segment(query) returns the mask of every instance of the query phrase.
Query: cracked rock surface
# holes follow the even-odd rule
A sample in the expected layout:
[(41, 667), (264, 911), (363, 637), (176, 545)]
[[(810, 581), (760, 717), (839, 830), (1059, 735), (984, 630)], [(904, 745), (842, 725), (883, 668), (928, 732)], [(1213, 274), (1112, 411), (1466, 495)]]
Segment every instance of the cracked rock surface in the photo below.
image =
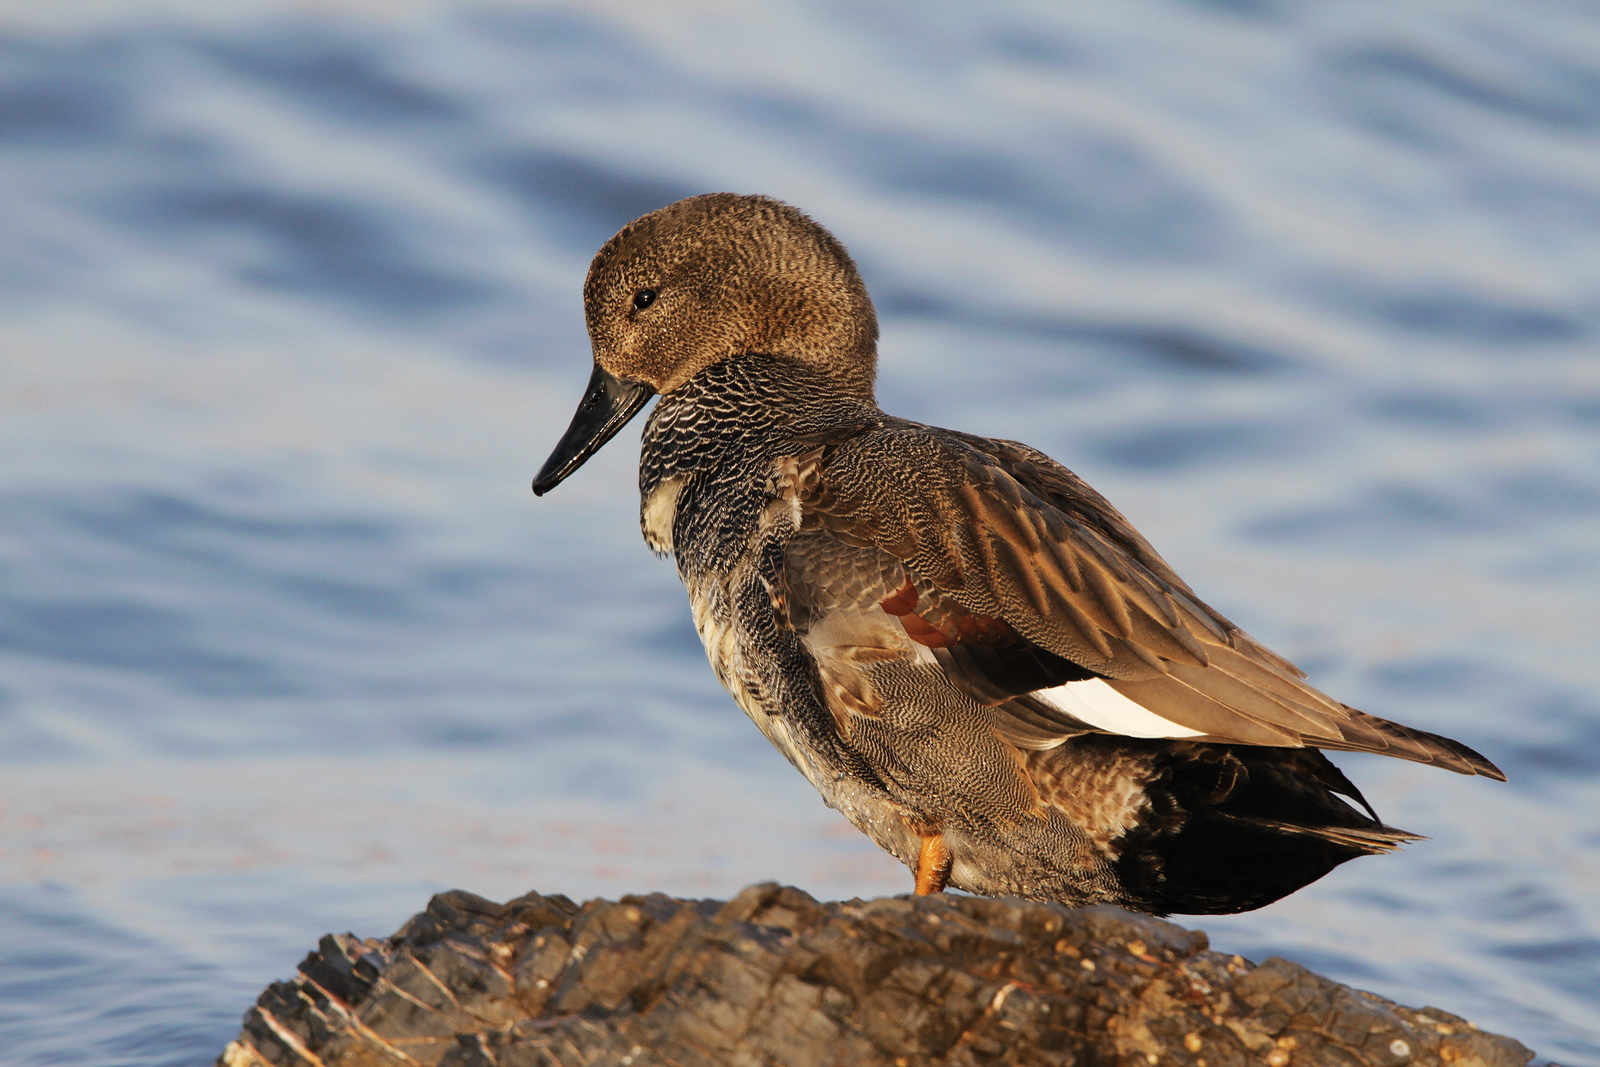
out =
[(459, 890), (439, 895), (388, 940), (326, 935), (293, 979), (267, 988), (217, 1062), (225, 1067), (272, 1065), (498, 1067), (607, 1064), (872, 1065), (1044, 1064), (1351, 1065), (1451, 1064), (1460, 1067), (1523, 1067), (1531, 1051), (1435, 1008), (1413, 1009), (1343, 986), (1279, 958), (1259, 964), (1208, 951), (1205, 934), (1112, 908), (1069, 909), (1047, 904), (953, 896), (820, 903), (797, 889), (763, 883), (724, 903), (653, 895), (584, 903), (532, 893), (501, 905)]

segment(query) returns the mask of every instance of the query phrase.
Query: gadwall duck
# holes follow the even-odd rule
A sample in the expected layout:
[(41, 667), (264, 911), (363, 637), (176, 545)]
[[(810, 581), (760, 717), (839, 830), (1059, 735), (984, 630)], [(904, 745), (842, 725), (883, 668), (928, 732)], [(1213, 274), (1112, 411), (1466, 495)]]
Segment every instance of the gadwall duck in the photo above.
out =
[(1260, 907), (1302, 887), (1351, 857), (1387, 851), (1418, 836), (1386, 825), (1320, 749), (1378, 753), (1503, 780), (1494, 764), (1463, 744), (1345, 706), (1303, 681), (1303, 673), (1203, 602), (1114, 507), (1076, 475), (1034, 448), (889, 417), (874, 402), (877, 322), (866, 288), (843, 245), (803, 213), (769, 198), (716, 193), (683, 200), (629, 223), (595, 255), (583, 291), (595, 368), (574, 419), (532, 486), (542, 496), (567, 477), (657, 395), (643, 434), (640, 466), (641, 528), (650, 548), (673, 555), (713, 670), (746, 714), (836, 810), (913, 871), (917, 894), (946, 888), (1080, 904), (1107, 902), (1150, 913), (1228, 913)]

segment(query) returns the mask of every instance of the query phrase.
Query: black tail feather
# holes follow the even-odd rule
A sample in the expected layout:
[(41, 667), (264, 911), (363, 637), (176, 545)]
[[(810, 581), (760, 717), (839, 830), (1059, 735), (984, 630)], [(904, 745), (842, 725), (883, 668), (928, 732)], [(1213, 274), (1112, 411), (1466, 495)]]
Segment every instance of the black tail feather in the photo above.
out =
[[(1129, 896), (1156, 913), (1222, 914), (1256, 909), (1299, 889), (1353, 857), (1387, 852), (1420, 836), (1382, 824), (1355, 786), (1317, 750), (1195, 744), (1168, 748), (1161, 758), (1161, 777), (1146, 787), (1155, 811), (1124, 839), (1117, 871)], [(1343, 795), (1358, 803), (1365, 813), (1339, 797)]]

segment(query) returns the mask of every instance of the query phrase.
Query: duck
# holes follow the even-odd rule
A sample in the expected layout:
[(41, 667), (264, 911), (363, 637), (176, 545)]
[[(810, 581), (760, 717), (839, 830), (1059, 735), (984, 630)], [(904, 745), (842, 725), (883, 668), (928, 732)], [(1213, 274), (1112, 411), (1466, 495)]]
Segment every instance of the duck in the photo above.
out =
[(1259, 908), (1299, 889), (1351, 858), (1388, 852), (1420, 836), (1386, 824), (1325, 751), (1374, 753), (1503, 781), (1498, 767), (1465, 744), (1344, 705), (1201, 599), (1111, 502), (1071, 471), (1032, 446), (922, 424), (884, 413), (874, 399), (879, 325), (865, 283), (843, 244), (801, 210), (766, 196), (714, 193), (686, 198), (628, 222), (594, 256), (582, 292), (594, 366), (574, 417), (531, 486), (549, 494), (656, 397), (641, 436), (640, 529), (650, 550), (673, 557), (712, 670), (743, 711), (832, 808), (909, 869), (916, 895), (955, 890), (1081, 905), (1110, 904), (1151, 914), (1223, 914)]

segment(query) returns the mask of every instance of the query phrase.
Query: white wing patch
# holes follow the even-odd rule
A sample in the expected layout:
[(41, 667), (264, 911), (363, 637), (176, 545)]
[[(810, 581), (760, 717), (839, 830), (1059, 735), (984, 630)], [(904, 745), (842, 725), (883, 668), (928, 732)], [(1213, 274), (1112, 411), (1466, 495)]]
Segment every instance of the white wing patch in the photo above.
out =
[(1180, 738), (1200, 736), (1202, 732), (1167, 720), (1119, 693), (1100, 679), (1087, 679), (1036, 691), (1031, 695), (1096, 729), (1124, 736), (1146, 738)]

